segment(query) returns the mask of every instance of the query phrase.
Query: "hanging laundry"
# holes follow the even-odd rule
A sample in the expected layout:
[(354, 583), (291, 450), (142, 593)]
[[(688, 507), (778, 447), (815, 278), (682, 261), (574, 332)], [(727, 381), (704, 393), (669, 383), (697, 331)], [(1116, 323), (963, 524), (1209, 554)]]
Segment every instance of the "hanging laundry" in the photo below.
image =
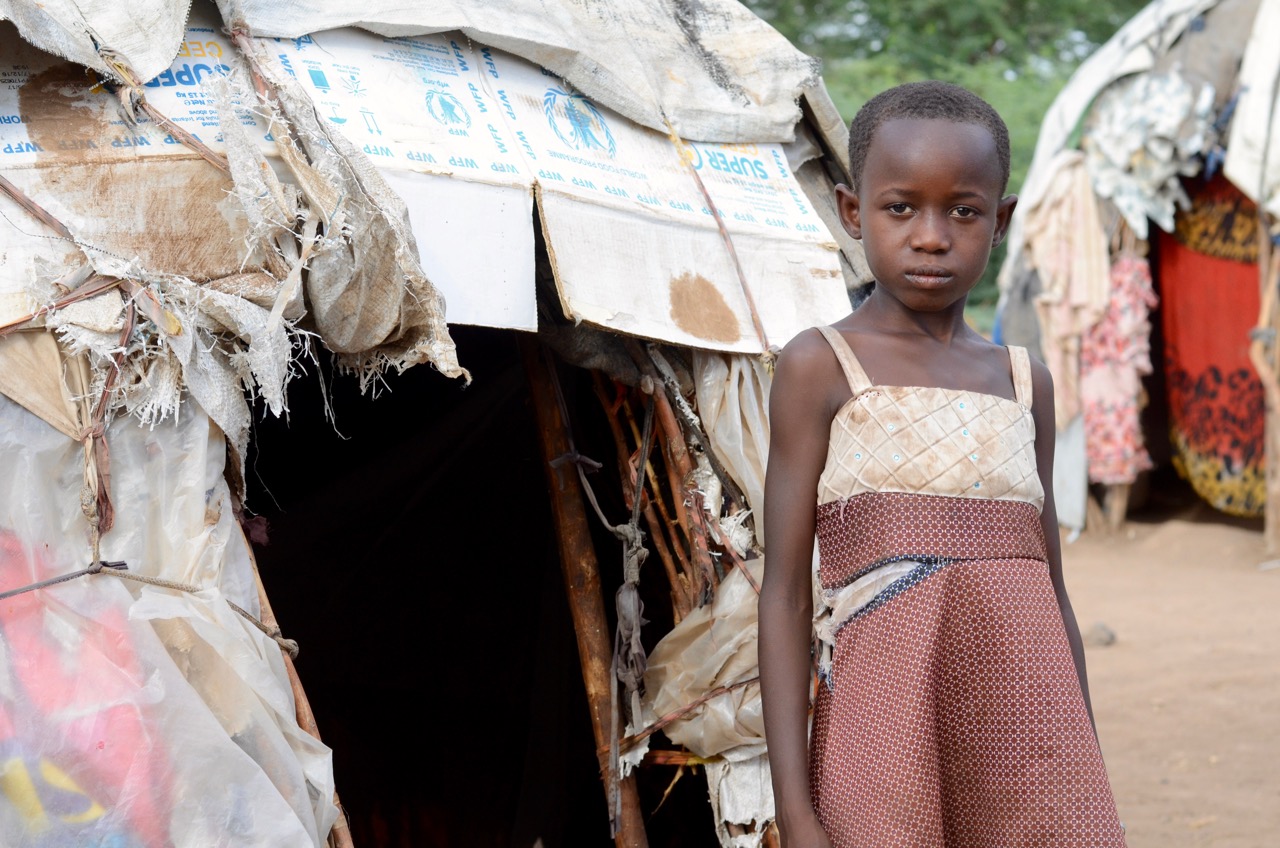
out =
[(1080, 411), (1079, 362), (1081, 335), (1106, 312), (1110, 290), (1108, 246), (1097, 203), (1081, 153), (1070, 151), (1059, 154), (1055, 173), (1042, 201), (1028, 215), (1025, 227), (1026, 249), (1029, 261), (1040, 273), (1043, 292), (1035, 299), (1042, 332), (1041, 345), (1047, 366), (1053, 375), (1057, 430), (1061, 431)]
[(1111, 296), (1107, 312), (1083, 337), (1081, 352), (1081, 396), (1086, 434), (1089, 478), (1092, 482), (1107, 484), (1130, 484), (1141, 471), (1151, 469), (1152, 463), (1145, 447), (1139, 419), (1143, 396), (1141, 377), (1152, 372), (1150, 357), (1150, 312), (1158, 303), (1152, 284), (1148, 261), (1127, 251), (1118, 257), (1111, 268)]

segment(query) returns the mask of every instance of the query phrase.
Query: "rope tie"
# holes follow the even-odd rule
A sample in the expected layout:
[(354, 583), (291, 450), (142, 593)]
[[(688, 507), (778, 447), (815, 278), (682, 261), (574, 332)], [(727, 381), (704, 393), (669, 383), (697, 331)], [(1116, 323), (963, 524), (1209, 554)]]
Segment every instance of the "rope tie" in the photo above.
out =
[[(123, 579), (189, 594), (196, 594), (204, 590), (200, 586), (129, 572), (127, 563), (123, 561), (104, 561), (99, 559), (94, 561), (86, 568), (56, 577), (36, 582), (26, 586), (0, 593), (0, 601), (33, 591), (50, 587), (89, 575), (107, 574)], [(284, 637), (279, 626), (269, 626), (230, 600), (223, 598), (231, 609), (274, 641), (295, 660), (299, 653), (298, 642)]]
[(49, 587), (73, 580), (87, 575), (100, 573), (105, 569), (122, 569), (127, 568), (126, 562), (108, 562), (97, 560), (86, 568), (57, 577), (39, 581), (23, 587), (0, 593), (0, 601), (5, 600), (29, 592)]

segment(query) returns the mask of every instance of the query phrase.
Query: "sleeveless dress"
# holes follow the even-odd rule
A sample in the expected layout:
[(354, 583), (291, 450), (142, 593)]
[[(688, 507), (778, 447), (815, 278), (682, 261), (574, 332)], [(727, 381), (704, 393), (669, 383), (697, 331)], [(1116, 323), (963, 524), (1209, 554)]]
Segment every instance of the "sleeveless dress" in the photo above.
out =
[(819, 561), (815, 582), (816, 630), (824, 647), (811, 742), (810, 775), (814, 806), (836, 848), (995, 848), (1031, 846), (1110, 848), (1126, 844), (1103, 763), (1090, 723), (1050, 576), (1040, 517), (1044, 496), (1036, 469), (1030, 364), (1025, 348), (1009, 347), (1016, 400), (946, 388), (873, 386), (839, 332), (823, 327), (854, 394), (833, 419), (827, 461), (819, 482), (817, 516)]

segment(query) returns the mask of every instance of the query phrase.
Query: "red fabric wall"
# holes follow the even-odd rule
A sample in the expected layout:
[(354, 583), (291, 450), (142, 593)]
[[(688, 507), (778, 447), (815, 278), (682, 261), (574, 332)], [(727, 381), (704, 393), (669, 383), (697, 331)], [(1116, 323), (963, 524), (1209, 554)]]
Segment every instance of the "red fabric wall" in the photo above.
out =
[(1259, 280), (1256, 259), (1256, 208), (1230, 184), (1218, 177), (1194, 193), (1192, 211), (1180, 214), (1176, 234), (1157, 233), (1156, 246), (1174, 463), (1202, 498), (1218, 509), (1234, 515), (1261, 516), (1265, 501), (1263, 388), (1248, 357), (1249, 334), (1257, 322), (1259, 307)]

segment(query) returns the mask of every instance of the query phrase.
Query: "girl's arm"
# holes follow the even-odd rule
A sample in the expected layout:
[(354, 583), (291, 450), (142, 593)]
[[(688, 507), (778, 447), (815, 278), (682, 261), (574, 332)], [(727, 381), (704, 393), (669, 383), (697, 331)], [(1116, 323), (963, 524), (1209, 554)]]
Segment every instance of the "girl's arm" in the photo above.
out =
[(811, 675), (811, 642), (812, 608), (811, 565), (816, 518), (817, 483), (824, 464), (833, 413), (831, 387), (843, 385), (842, 373), (826, 341), (817, 332), (802, 333), (786, 347), (777, 362), (770, 400), (770, 441), (764, 503), (766, 565), (759, 605), (759, 660), (765, 725), (779, 827), (784, 848), (830, 848), (811, 804), (808, 775), (808, 716)]
[(1041, 362), (1032, 360), (1033, 405), (1032, 412), (1036, 433), (1035, 447), (1038, 470), (1045, 494), (1042, 522), (1048, 553), (1050, 573), (1078, 676), (1085, 704), (1092, 724), (1093, 716), (1088, 686), (1083, 645), (1078, 626), (1065, 585), (1063, 575), (1060, 535), (1053, 496), (1053, 470), (1056, 430), (1052, 376)]

